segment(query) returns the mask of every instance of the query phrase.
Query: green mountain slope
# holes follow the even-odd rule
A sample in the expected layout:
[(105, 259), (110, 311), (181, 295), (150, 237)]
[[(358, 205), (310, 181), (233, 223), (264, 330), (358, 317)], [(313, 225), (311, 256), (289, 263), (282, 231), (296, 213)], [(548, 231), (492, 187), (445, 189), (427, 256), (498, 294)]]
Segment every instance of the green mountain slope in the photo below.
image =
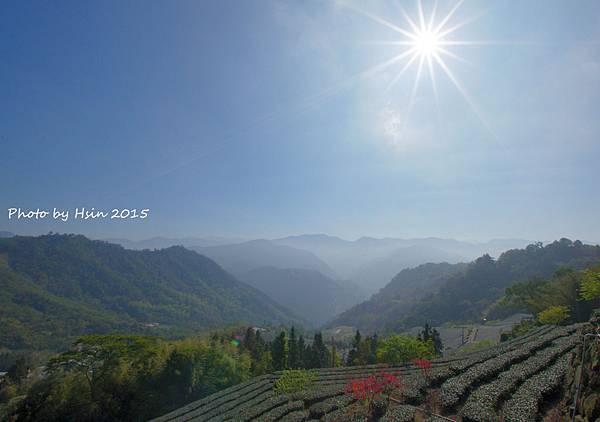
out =
[[(558, 269), (564, 267), (576, 269), (584, 268), (600, 260), (600, 246), (585, 245), (578, 241), (573, 242), (568, 239), (561, 239), (545, 246), (533, 244), (524, 249), (515, 249), (505, 252), (496, 261), (488, 255), (481, 256), (461, 271), (444, 274), (443, 267), (432, 267), (422, 266), (407, 272), (402, 272), (379, 294), (374, 296), (368, 301), (350, 309), (335, 319), (332, 325), (351, 325), (364, 330), (391, 331), (399, 331), (428, 322), (434, 325), (440, 325), (447, 321), (463, 322), (480, 320), (485, 310), (503, 295), (506, 288), (518, 282), (525, 281), (535, 276), (548, 277)], [(410, 283), (413, 276), (419, 276), (426, 289), (428, 284), (439, 287), (410, 304), (406, 302), (406, 292), (397, 288), (405, 283)]]
[(328, 326), (344, 325), (358, 327), (363, 330), (372, 331), (379, 331), (382, 327), (382, 321), (393, 320), (404, 313), (411, 309), (415, 302), (436, 290), (447, 281), (449, 277), (466, 269), (467, 264), (456, 264), (441, 263), (437, 264), (425, 264), (414, 268), (402, 270), (383, 288), (369, 299), (347, 310), (334, 319)]
[(208, 258), (179, 246), (156, 251), (139, 251), (127, 250), (119, 246), (74, 235), (49, 235), (37, 237), (15, 237), (0, 240), (0, 347), (15, 348), (57, 348), (69, 343), (73, 337), (84, 333), (113, 331), (128, 332), (156, 332), (173, 335), (188, 334), (198, 330), (239, 322), (261, 324), (265, 321), (273, 323), (298, 323), (288, 310), (277, 304), (261, 292), (239, 281)]

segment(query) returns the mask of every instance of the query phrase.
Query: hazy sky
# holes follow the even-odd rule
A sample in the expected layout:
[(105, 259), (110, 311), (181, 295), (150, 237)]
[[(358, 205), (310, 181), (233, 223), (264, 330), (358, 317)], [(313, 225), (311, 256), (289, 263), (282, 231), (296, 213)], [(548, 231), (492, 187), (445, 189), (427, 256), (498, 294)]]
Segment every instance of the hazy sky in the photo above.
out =
[[(475, 239), (510, 237), (548, 240), (563, 236), (600, 240), (600, 118), (600, 1), (465, 1), (448, 22), (447, 29), (472, 17), (478, 17), (447, 36), (449, 40), (487, 41), (492, 44), (447, 47), (466, 61), (443, 55), (447, 67), (468, 93), (468, 101), (434, 62), (438, 105), (428, 72), (424, 72), (410, 108), (418, 60), (390, 87), (408, 58), (376, 72), (363, 73), (409, 48), (374, 42), (406, 40), (406, 36), (366, 16), (378, 16), (407, 30), (411, 28), (393, 2), (291, 1), (118, 1), (7, 1), (0, 3), (0, 125), (1, 229), (24, 233), (54, 231), (81, 232), (100, 237), (198, 236), (209, 235), (272, 237), (289, 234), (323, 232), (350, 238), (364, 235), (408, 237), (436, 236)], [(72, 209), (83, 206), (109, 210), (116, 207), (150, 208), (150, 217), (143, 221), (56, 223), (49, 221), (8, 221), (8, 207)], [(437, 22), (456, 4), (452, 1), (439, 0)], [(417, 16), (416, 1), (401, 1), (409, 16)], [(426, 17), (435, 3), (423, 1)]]

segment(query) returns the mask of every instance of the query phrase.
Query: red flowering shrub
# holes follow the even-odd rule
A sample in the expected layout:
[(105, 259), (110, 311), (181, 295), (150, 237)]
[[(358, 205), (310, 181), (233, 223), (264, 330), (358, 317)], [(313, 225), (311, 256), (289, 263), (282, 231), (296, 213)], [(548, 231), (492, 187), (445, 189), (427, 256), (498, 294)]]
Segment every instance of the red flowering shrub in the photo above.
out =
[(346, 386), (345, 391), (347, 395), (351, 395), (358, 401), (363, 403), (369, 412), (372, 410), (373, 402), (376, 400), (380, 400), (386, 398), (389, 400), (389, 396), (395, 391), (401, 388), (402, 385), (397, 375), (385, 372), (382, 372), (377, 375), (371, 375), (366, 378), (350, 380)]
[(413, 360), (413, 364), (421, 369), (421, 371), (425, 377), (428, 377), (430, 368), (432, 367), (432, 364), (430, 360), (418, 358)]

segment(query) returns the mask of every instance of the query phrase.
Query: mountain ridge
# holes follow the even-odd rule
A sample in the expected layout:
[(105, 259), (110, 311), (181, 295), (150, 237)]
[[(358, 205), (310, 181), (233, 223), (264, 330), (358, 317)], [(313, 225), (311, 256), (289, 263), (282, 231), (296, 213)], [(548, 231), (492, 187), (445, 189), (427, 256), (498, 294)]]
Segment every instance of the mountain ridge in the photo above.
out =
[[(410, 306), (393, 307), (394, 301), (403, 299), (389, 287), (394, 280), (382, 289), (383, 294), (373, 296), (368, 300), (348, 310), (330, 322), (327, 326), (344, 325), (351, 325), (366, 331), (400, 331), (415, 326), (420, 326), (427, 322), (433, 325), (438, 325), (448, 322), (471, 322), (481, 320), (484, 312), (502, 296), (506, 287), (533, 277), (548, 277), (561, 268), (565, 267), (577, 270), (585, 268), (600, 260), (600, 245), (585, 245), (581, 242), (563, 238), (543, 246), (539, 243), (529, 245), (525, 248), (505, 251), (497, 260), (486, 254), (469, 263), (464, 270), (449, 274), (441, 273), (433, 277), (439, 277), (437, 291), (431, 292), (420, 298)], [(421, 266), (407, 272), (418, 270)], [(408, 273), (400, 272), (398, 276)]]
[(292, 268), (315, 270), (331, 278), (338, 278), (336, 272), (325, 262), (310, 251), (286, 245), (280, 245), (265, 239), (258, 239), (235, 244), (204, 247), (191, 247), (191, 249), (201, 254), (208, 256), (230, 272), (239, 277), (255, 269), (263, 267)]
[(11, 348), (56, 348), (68, 343), (75, 336), (93, 332), (153, 332), (171, 335), (191, 334), (206, 329), (236, 323), (261, 324), (265, 322), (280, 324), (302, 324), (301, 319), (260, 291), (238, 280), (209, 258), (179, 246), (153, 251), (133, 251), (108, 242), (90, 240), (80, 235), (45, 235), (37, 237), (17, 236), (0, 240), (0, 321), (10, 329), (0, 332), (0, 346)]

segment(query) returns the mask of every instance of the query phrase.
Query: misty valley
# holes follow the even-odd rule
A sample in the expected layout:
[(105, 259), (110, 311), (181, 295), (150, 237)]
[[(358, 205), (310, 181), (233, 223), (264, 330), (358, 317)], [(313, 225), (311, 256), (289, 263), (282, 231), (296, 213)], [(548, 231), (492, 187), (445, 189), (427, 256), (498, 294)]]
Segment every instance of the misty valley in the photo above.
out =
[[(0, 241), (0, 323), (0, 409), (4, 418), (22, 421), (67, 420), (246, 421), (355, 420), (405, 421), (455, 418), (466, 421), (517, 420), (557, 417), (566, 409), (577, 386), (574, 369), (581, 367), (582, 351), (598, 357), (597, 343), (582, 349), (581, 335), (594, 332), (600, 305), (600, 246), (564, 239), (543, 244), (517, 240), (477, 244), (443, 239), (360, 239), (352, 242), (320, 234), (269, 240), (251, 240), (228, 244), (226, 240), (189, 239), (151, 239), (141, 242), (93, 240), (80, 235), (53, 234), (31, 237), (4, 233)], [(374, 274), (396, 273), (381, 287), (380, 276), (365, 279), (363, 268), (372, 268)], [(583, 397), (593, 397), (594, 374), (584, 384)], [(439, 256), (464, 256), (459, 262), (440, 262)], [(516, 247), (499, 253), (497, 249), (509, 242)]]
[(600, 422), (600, 1), (482, 0), (2, 0), (0, 8), (0, 422)]

